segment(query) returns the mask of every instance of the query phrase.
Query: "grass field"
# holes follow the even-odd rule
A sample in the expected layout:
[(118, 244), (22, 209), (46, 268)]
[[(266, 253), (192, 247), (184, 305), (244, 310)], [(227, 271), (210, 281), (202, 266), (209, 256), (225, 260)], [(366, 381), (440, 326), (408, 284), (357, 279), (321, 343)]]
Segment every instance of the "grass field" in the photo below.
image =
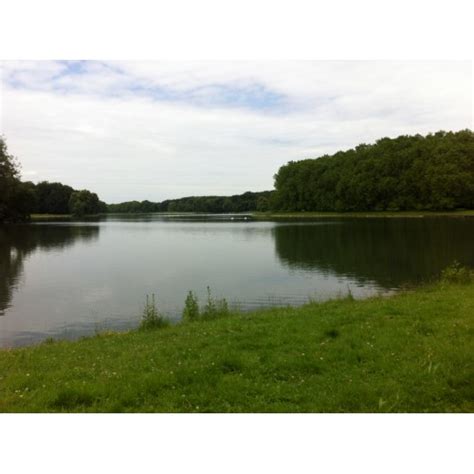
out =
[(100, 335), (73, 342), (49, 342), (33, 347), (0, 351), (0, 412), (425, 412), (474, 412), (474, 283), (461, 285), (439, 284), (389, 297), (378, 297), (361, 301), (347, 299), (311, 304), (298, 308), (284, 308), (237, 314), (218, 319), (184, 323), (159, 329)]

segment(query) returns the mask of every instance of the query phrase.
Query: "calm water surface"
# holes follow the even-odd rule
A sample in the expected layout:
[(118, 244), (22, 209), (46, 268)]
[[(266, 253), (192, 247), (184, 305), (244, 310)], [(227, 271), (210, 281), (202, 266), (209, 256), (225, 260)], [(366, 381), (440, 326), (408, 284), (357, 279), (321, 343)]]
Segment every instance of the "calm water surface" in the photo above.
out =
[(244, 310), (274, 305), (303, 304), (310, 298), (323, 300), (351, 293), (357, 298), (394, 291), (407, 284), (415, 284), (431, 279), (455, 259), (466, 265), (474, 266), (474, 218), (344, 219), (327, 219), (308, 222), (261, 222), (238, 216), (177, 216), (150, 215), (137, 217), (110, 216), (102, 220), (82, 222), (44, 222), (25, 225), (0, 226), (0, 345), (4, 347), (33, 343), (48, 337), (76, 337), (104, 329), (122, 329), (137, 326), (146, 294), (156, 293), (160, 310), (173, 319), (178, 319), (188, 290), (194, 290), (203, 303), (209, 284), (215, 297), (226, 297), (230, 303)]

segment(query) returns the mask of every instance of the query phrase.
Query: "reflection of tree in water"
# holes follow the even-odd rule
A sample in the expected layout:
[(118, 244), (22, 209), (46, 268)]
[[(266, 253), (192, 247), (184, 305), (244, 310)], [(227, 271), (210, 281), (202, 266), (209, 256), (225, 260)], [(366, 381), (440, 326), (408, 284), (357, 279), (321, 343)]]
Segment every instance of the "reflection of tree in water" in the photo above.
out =
[(273, 231), (277, 255), (284, 264), (293, 268), (314, 270), (352, 277), (362, 282), (372, 281), (385, 288), (396, 287), (405, 283), (415, 283), (435, 277), (456, 259), (464, 265), (474, 266), (474, 219), (452, 218), (413, 219), (358, 219), (309, 225), (283, 225), (275, 227)]
[(9, 305), (15, 288), (23, 270), (23, 262), (28, 255), (37, 250), (46, 251), (62, 249), (73, 244), (77, 241), (90, 241), (98, 238), (99, 226), (52, 225), (12, 225), (10, 226), (0, 226), (0, 316)]

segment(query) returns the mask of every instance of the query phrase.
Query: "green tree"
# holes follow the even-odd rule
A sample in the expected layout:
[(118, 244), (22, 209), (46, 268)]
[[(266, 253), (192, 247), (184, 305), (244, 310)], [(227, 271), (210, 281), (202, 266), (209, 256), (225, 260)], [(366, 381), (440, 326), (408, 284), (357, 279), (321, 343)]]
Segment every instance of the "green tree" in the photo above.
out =
[(69, 203), (71, 196), (74, 191), (72, 187), (56, 182), (52, 183), (45, 181), (36, 184), (36, 190), (38, 202), (38, 213), (57, 214), (65, 214), (69, 213)]
[(6, 143), (3, 137), (0, 137), (0, 222), (15, 221), (24, 220), (28, 219), (33, 205), (34, 197), (26, 185), (20, 182), (20, 166), (18, 162), (8, 151)]
[(318, 158), (289, 163), (281, 167), (275, 177), (275, 194), (270, 201), (273, 209), (287, 211), (372, 211), (395, 210), (453, 210), (459, 208), (474, 209), (474, 134), (470, 129), (457, 132), (439, 132), (427, 135), (401, 136), (394, 139), (383, 138), (370, 145), (362, 144), (350, 150)]
[(109, 204), (107, 207), (109, 212), (126, 213), (165, 212), (195, 212), (218, 213), (246, 212), (258, 210), (267, 210), (270, 205), (273, 191), (264, 191), (262, 192), (247, 192), (240, 195), (224, 196), (192, 196), (155, 203), (148, 201), (132, 201), (115, 204)]
[(81, 216), (95, 214), (99, 213), (101, 210), (101, 206), (97, 194), (91, 192), (87, 190), (83, 190), (79, 191), (74, 191), (71, 195), (69, 202), (69, 212), (75, 216)]

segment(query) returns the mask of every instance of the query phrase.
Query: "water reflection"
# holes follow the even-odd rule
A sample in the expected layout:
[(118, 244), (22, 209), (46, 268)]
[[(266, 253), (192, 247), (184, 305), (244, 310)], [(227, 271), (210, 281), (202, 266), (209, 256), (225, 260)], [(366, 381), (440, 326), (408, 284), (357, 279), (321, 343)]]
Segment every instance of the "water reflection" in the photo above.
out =
[(189, 290), (195, 291), (201, 303), (205, 301), (209, 284), (215, 297), (224, 297), (244, 311), (272, 305), (297, 305), (307, 302), (309, 297), (323, 300), (347, 293), (349, 288), (357, 299), (433, 278), (455, 259), (474, 268), (474, 219), (445, 218), (435, 219), (380, 219), (324, 220), (296, 223), (254, 221), (237, 216), (222, 216), (206, 219), (202, 216), (155, 216), (110, 216), (97, 222), (60, 222), (0, 227), (0, 347), (34, 342), (49, 337), (72, 337), (93, 333), (96, 328), (118, 329), (137, 326), (145, 294), (156, 293), (160, 311), (175, 321), (180, 318), (184, 300)]
[(282, 263), (291, 268), (329, 273), (352, 277), (363, 283), (371, 281), (384, 288), (397, 288), (405, 284), (418, 283), (435, 277), (456, 259), (464, 265), (474, 266), (474, 219), (444, 218), (410, 219), (359, 219), (302, 224), (278, 225), (272, 229), (277, 254)]
[(36, 251), (48, 252), (55, 251), (61, 251), (79, 241), (93, 241), (97, 239), (99, 234), (99, 227), (95, 225), (80, 225), (68, 224), (58, 225), (38, 224), (36, 225), (22, 225), (0, 226), (0, 317), (9, 306), (14, 292), (18, 286), (22, 276), (24, 263), (30, 254)]

